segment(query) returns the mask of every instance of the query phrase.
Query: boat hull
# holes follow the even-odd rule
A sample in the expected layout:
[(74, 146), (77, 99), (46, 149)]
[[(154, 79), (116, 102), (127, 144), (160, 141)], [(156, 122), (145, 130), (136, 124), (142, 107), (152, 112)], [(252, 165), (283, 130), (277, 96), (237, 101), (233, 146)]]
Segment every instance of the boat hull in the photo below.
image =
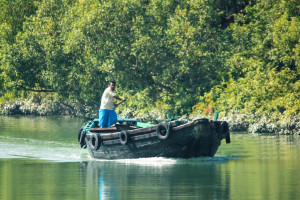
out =
[(85, 142), (91, 156), (97, 159), (121, 159), (136, 158), (157, 157), (180, 158), (187, 158), (205, 156), (214, 156), (218, 149), (221, 143), (221, 140), (225, 138), (225, 134), (224, 127), (221, 131), (221, 122), (204, 119), (200, 120), (178, 125), (176, 122), (171, 122), (167, 124), (163, 124), (164, 131), (168, 131), (168, 134), (161, 136), (159, 131), (162, 126), (158, 125), (146, 128), (134, 129), (125, 129), (120, 132), (118, 131), (110, 133), (100, 133), (95, 131), (90, 134), (87, 134), (85, 138)]

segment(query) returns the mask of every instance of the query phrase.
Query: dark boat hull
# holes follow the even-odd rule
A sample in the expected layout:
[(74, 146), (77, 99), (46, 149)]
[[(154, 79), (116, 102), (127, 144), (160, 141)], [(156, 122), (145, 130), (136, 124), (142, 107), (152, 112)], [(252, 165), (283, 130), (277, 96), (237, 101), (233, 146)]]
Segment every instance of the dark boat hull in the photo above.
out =
[(92, 158), (103, 159), (123, 159), (134, 158), (157, 157), (180, 158), (187, 158), (205, 156), (214, 156), (217, 151), (222, 139), (224, 139), (229, 132), (224, 130), (223, 126), (221, 130), (221, 122), (204, 119), (200, 120), (178, 125), (174, 122), (170, 122), (167, 127), (169, 132), (168, 137), (159, 137), (159, 125), (146, 128), (132, 129), (133, 130), (128, 129), (122, 134), (127, 134), (124, 143), (124, 138), (121, 137), (121, 132), (104, 133), (90, 132), (93, 134), (87, 134), (85, 138), (85, 142)]

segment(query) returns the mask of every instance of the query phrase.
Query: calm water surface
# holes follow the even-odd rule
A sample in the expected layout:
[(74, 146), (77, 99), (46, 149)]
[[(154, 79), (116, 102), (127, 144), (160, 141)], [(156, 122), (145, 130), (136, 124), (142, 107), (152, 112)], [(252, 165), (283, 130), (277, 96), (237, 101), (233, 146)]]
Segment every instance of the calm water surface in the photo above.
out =
[(223, 141), (216, 156), (212, 158), (178, 159), (156, 158), (120, 160), (95, 160), (89, 157), (87, 150), (80, 149), (77, 140), (77, 131), (85, 121), (81, 119), (68, 117), (12, 117), (0, 116), (0, 200), (31, 200), (36, 199), (59, 200), (68, 199), (72, 200), (83, 199), (186, 199), (230, 199), (234, 200), (247, 199), (251, 200), (280, 199), (300, 199), (300, 141), (299, 136), (278, 136), (232, 133), (232, 144), (227, 144)]

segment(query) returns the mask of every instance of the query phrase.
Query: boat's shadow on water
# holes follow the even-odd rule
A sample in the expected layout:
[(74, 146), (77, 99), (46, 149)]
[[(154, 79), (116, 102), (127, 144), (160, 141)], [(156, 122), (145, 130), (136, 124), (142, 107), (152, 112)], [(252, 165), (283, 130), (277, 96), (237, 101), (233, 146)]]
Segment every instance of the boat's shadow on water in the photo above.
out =
[[(93, 160), (82, 162), (80, 168), (81, 177), (82, 181), (86, 183), (86, 198), (111, 199), (151, 199), (169, 199), (173, 197), (184, 199), (188, 197), (199, 198), (204, 195), (205, 197), (212, 198), (222, 194), (222, 198), (229, 195), (229, 175), (222, 174), (222, 163), (228, 162), (233, 159), (226, 156), (217, 156), (212, 158), (204, 157), (188, 159), (149, 158), (114, 160)], [(214, 186), (214, 188), (208, 186)]]

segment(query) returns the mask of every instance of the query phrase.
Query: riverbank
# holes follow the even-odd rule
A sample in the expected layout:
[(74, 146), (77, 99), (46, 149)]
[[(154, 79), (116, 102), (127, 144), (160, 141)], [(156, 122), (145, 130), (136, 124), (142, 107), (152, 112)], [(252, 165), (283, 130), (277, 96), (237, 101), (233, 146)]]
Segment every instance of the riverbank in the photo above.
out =
[[(228, 122), (230, 126), (230, 131), (243, 131), (253, 133), (270, 133), (287, 135), (298, 134), (300, 135), (300, 119), (296, 117), (287, 119), (280, 119), (275, 123), (271, 121), (266, 117), (259, 118), (254, 116), (242, 114), (229, 114), (225, 117), (218, 118), (219, 120), (223, 120)], [(64, 115), (77, 116), (87, 118), (96, 118), (98, 113), (86, 110), (86, 112), (80, 111), (75, 105), (71, 105), (68, 103), (56, 102), (46, 101), (48, 102), (36, 103), (31, 100), (16, 100), (18, 101), (8, 102), (0, 104), (0, 114), (5, 115), (12, 115), (16, 114), (27, 115), (36, 115), (43, 116), (60, 115)], [(150, 112), (146, 115), (140, 116), (138, 115), (134, 118), (142, 118), (146, 121), (149, 121), (153, 123), (164, 120), (164, 115), (157, 110), (157, 111)], [(203, 116), (183, 116), (178, 119), (185, 120), (192, 120), (198, 118), (205, 117)], [(128, 118), (133, 117), (129, 114), (125, 112), (123, 113), (119, 113), (119, 117), (124, 118)]]
[(246, 131), (252, 133), (274, 133), (284, 135), (300, 135), (300, 118), (294, 117), (293, 118), (279, 119), (275, 122), (264, 116), (262, 117), (257, 117), (252, 115), (238, 114), (228, 114), (227, 116), (222, 119), (226, 121), (230, 124), (230, 129), (234, 131)]
[(23, 114), (24, 115), (38, 115), (42, 116), (59, 115), (74, 115), (78, 116), (79, 112), (76, 110), (75, 106), (65, 103), (54, 101), (52, 101), (46, 100), (39, 103), (35, 102), (34, 102), (33, 98), (28, 100), (18, 100), (10, 102), (6, 102), (2, 104), (0, 104), (0, 114), (5, 115)]

